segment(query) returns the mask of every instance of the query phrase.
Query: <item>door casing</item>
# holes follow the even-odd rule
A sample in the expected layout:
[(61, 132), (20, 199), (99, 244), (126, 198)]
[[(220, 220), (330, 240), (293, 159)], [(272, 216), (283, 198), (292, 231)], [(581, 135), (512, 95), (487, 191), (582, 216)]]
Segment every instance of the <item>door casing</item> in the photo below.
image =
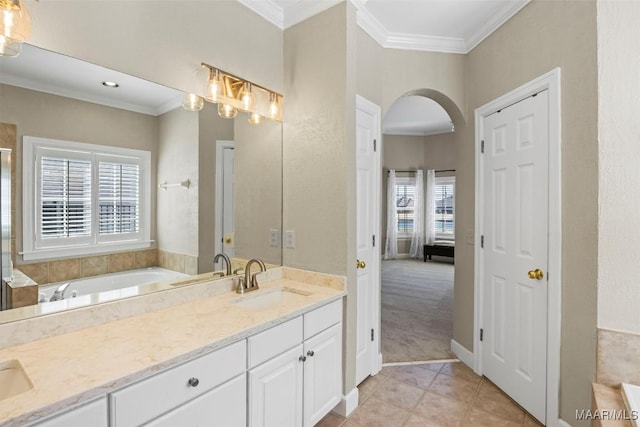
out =
[(548, 291), (547, 310), (548, 314), (547, 345), (546, 426), (559, 426), (560, 355), (561, 337), (561, 255), (562, 240), (561, 217), (561, 69), (555, 68), (549, 72), (480, 107), (475, 110), (475, 217), (474, 274), (474, 371), (482, 376), (482, 357), (480, 336), (483, 314), (483, 253), (480, 247), (483, 219), (484, 200), (483, 195), (484, 191), (482, 154), (480, 150), (483, 132), (483, 119), (489, 115), (545, 89), (549, 90), (549, 183), (548, 202), (549, 210), (548, 273)]

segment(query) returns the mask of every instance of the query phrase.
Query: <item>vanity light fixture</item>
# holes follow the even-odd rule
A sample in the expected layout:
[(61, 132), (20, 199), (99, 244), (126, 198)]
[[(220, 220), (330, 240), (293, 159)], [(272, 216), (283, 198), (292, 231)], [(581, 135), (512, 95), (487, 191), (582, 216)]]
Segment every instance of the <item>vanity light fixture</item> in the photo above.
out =
[(118, 88), (119, 86), (119, 84), (115, 82), (109, 81), (104, 81), (103, 80), (102, 85), (109, 88)]
[(205, 63), (200, 64), (209, 70), (206, 86), (204, 100), (218, 104), (218, 115), (223, 118), (233, 118), (237, 116), (238, 110), (249, 113), (249, 122), (253, 124), (260, 124), (265, 117), (276, 121), (282, 121), (282, 103), (283, 95), (252, 82), (241, 78)]
[(204, 106), (204, 102), (203, 98), (195, 94), (191, 93), (186, 93), (183, 95), (182, 106), (183, 108), (189, 111), (193, 111), (193, 112), (202, 110)]
[(27, 9), (24, 0), (0, 0), (0, 55), (5, 56), (16, 56), (20, 54), (22, 43), (28, 40), (31, 35), (31, 28), (30, 17)]

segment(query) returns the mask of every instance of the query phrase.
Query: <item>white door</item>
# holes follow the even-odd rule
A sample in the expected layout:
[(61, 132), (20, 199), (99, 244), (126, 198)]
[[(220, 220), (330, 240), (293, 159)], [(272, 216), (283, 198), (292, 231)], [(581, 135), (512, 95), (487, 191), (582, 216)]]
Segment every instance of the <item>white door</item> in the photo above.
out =
[[(215, 232), (214, 239), (216, 253), (223, 253), (229, 256), (230, 258), (234, 256), (234, 164), (234, 148), (233, 141), (218, 141), (216, 145), (216, 209)], [(223, 267), (222, 264), (215, 267), (219, 269)]]
[(250, 370), (248, 379), (249, 389), (248, 397), (249, 427), (300, 427), (302, 423), (303, 361), (298, 359), (302, 356), (303, 347), (301, 343), (294, 348)]
[(304, 427), (312, 427), (316, 424), (339, 403), (341, 397), (342, 383), (342, 324), (337, 324), (305, 341), (304, 346), (304, 354), (307, 358), (304, 364)]
[(370, 375), (374, 374), (380, 369), (378, 361), (379, 333), (377, 329), (380, 309), (379, 304), (380, 281), (379, 221), (379, 194), (381, 190), (380, 177), (380, 154), (378, 148), (380, 144), (380, 108), (358, 95), (356, 105), (356, 166), (357, 172), (356, 195), (357, 232), (357, 319), (356, 376), (356, 384), (360, 383)]
[(545, 422), (546, 404), (547, 316), (548, 210), (548, 174), (549, 132), (548, 91), (545, 90), (484, 118), (483, 123), (484, 154), (482, 158), (483, 182), (483, 276), (482, 368), (485, 375), (540, 421)]

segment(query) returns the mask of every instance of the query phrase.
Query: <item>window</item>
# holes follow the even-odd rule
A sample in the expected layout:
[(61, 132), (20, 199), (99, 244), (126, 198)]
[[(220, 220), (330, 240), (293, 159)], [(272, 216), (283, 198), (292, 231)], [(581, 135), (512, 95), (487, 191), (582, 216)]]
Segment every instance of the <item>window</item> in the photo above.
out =
[(398, 220), (397, 227), (398, 237), (411, 237), (414, 229), (414, 223), (415, 207), (414, 203), (415, 199), (415, 178), (396, 178), (396, 207)]
[(436, 238), (447, 240), (453, 240), (455, 235), (455, 225), (454, 221), (455, 203), (455, 177), (436, 177), (435, 182), (435, 226)]
[(42, 259), (149, 247), (150, 152), (144, 151), (24, 136), (23, 182), (24, 187), (23, 238), (24, 260)]

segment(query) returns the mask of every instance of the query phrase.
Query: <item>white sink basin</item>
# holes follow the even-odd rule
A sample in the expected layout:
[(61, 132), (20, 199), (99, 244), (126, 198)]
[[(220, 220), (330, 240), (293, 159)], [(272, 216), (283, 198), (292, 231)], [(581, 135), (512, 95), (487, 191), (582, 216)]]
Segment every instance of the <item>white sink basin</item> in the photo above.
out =
[(33, 388), (32, 384), (19, 362), (16, 360), (8, 360), (10, 361), (0, 362), (0, 401), (27, 391)]
[[(628, 411), (628, 415), (635, 414), (640, 414), (640, 386), (623, 383), (622, 386), (622, 392)], [(640, 420), (632, 419), (633, 427), (640, 427)]]
[(254, 311), (259, 311), (274, 308), (284, 303), (292, 303), (308, 297), (312, 293), (286, 287), (277, 288), (253, 291), (254, 293), (232, 300), (231, 303), (237, 306)]

